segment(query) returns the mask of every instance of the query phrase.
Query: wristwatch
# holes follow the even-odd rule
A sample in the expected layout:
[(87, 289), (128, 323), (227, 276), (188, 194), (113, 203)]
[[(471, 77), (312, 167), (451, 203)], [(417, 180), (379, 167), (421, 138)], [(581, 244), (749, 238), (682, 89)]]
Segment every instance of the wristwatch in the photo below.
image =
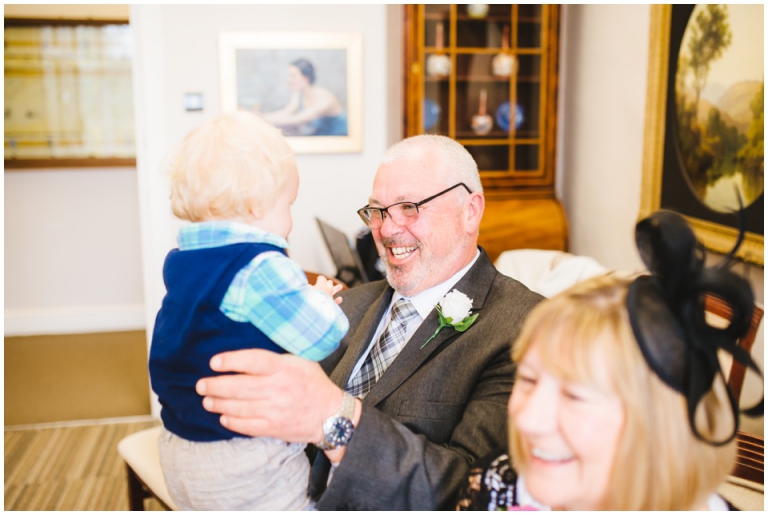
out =
[(325, 420), (323, 424), (324, 435), (322, 440), (315, 446), (322, 450), (331, 450), (347, 445), (352, 437), (355, 427), (352, 421), (354, 417), (355, 403), (355, 399), (352, 395), (345, 391), (343, 394), (342, 406), (338, 412)]

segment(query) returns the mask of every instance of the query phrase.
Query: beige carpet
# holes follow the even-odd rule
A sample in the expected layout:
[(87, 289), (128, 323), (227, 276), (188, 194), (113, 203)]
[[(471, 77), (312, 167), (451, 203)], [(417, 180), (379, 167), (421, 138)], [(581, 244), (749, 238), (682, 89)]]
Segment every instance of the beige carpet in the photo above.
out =
[(40, 423), (147, 415), (150, 413), (146, 339), (144, 331), (72, 335), (9, 337), (4, 338), (4, 376), (5, 426)]

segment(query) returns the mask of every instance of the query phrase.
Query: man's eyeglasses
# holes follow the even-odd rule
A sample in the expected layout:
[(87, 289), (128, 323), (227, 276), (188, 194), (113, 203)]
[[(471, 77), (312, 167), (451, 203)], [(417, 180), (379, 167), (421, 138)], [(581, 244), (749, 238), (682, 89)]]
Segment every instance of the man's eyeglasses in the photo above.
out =
[(436, 198), (462, 185), (469, 193), (473, 192), (463, 183), (459, 183), (418, 202), (402, 202), (391, 205), (385, 208), (376, 208), (367, 206), (357, 211), (362, 220), (371, 228), (378, 228), (382, 226), (386, 215), (390, 216), (395, 223), (401, 226), (408, 225), (415, 222), (418, 218), (419, 211), (419, 207)]

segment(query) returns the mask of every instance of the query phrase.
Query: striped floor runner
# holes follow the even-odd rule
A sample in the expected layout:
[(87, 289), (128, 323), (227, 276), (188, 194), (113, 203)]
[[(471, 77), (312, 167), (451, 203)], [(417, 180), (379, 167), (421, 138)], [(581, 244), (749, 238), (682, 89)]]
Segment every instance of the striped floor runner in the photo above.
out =
[[(124, 464), (116, 449), (118, 442), (127, 435), (158, 424), (156, 421), (134, 421), (125, 423), (87, 425), (70, 427), (56, 427), (37, 429), (6, 429), (4, 437), (5, 510), (128, 510), (125, 469)], [(148, 506), (148, 509), (160, 509), (159, 506)]]

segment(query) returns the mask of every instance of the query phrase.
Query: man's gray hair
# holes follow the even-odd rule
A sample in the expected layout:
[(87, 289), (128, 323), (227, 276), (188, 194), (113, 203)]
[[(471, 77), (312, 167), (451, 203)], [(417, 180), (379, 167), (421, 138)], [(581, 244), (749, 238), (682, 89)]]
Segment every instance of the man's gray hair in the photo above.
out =
[(382, 164), (390, 163), (404, 157), (427, 153), (433, 154), (448, 174), (456, 183), (463, 182), (474, 192), (483, 192), (477, 165), (470, 153), (458, 142), (445, 136), (437, 135), (417, 135), (403, 140), (390, 147), (385, 153), (382, 159)]

